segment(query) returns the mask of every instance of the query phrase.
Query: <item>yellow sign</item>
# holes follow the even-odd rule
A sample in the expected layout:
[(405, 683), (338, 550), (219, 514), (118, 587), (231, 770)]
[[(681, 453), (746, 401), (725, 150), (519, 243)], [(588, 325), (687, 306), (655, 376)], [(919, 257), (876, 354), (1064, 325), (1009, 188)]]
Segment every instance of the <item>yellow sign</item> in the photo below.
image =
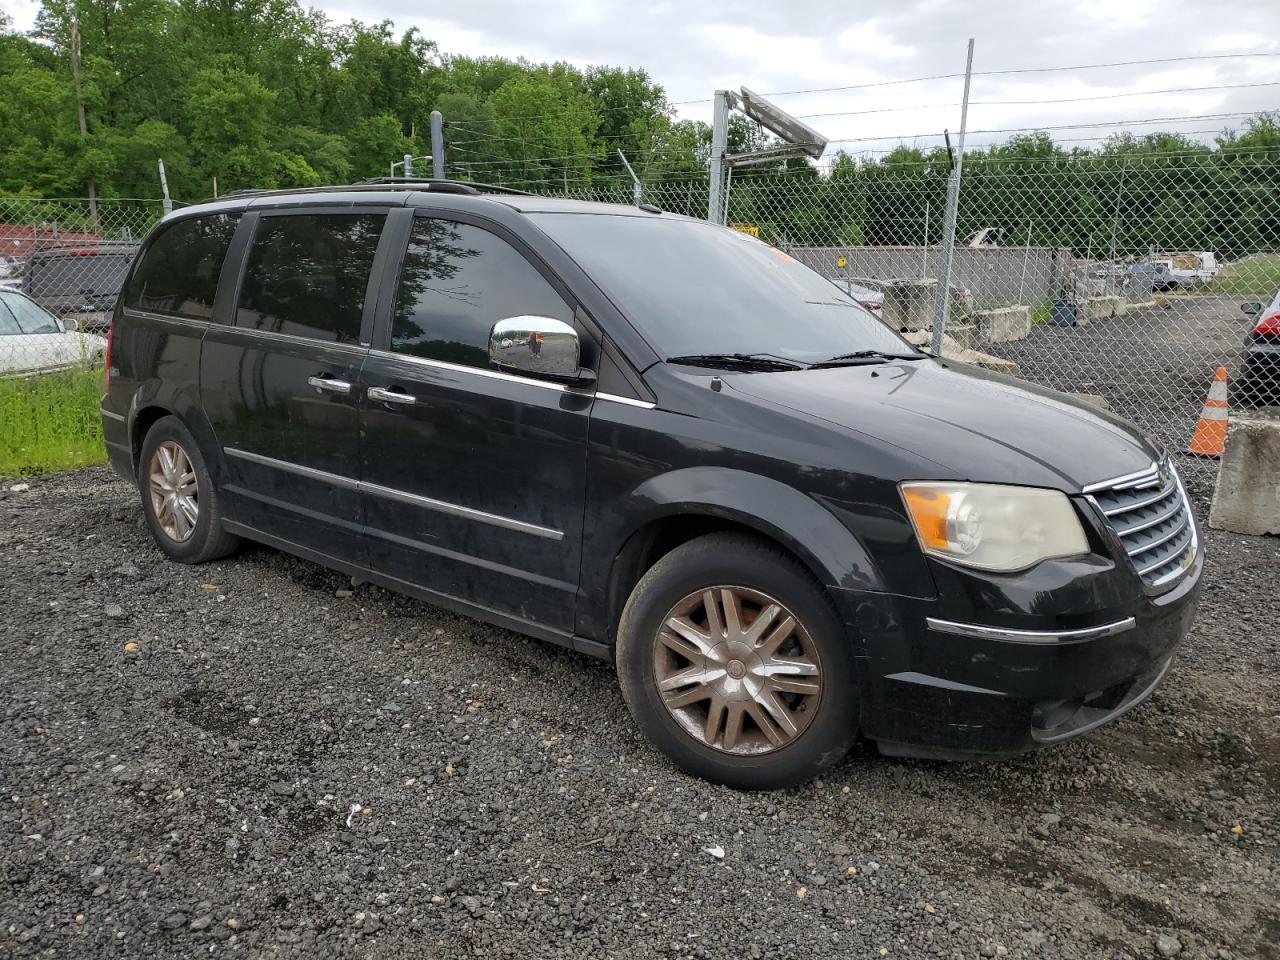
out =
[(760, 233), (758, 225), (747, 223), (731, 223), (730, 227), (735, 230), (742, 232), (758, 239)]
[(842, 255), (837, 258), (837, 267), (840, 269), (845, 269), (847, 265), (847, 259)]

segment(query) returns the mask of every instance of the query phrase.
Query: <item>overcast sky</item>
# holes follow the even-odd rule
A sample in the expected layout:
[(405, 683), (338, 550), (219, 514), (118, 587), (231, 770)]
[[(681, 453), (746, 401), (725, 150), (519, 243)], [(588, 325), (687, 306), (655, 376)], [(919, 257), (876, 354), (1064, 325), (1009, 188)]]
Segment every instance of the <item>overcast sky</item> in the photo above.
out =
[[(1056, 139), (1087, 145), (1117, 128), (1117, 121), (1251, 112), (1280, 108), (1280, 1), (1268, 0), (1075, 0), (1053, 3), (1030, 0), (889, 0), (858, 4), (811, 0), (726, 0), (704, 4), (666, 0), (473, 0), (452, 4), (425, 4), (411, 0), (373, 0), (360, 4), (337, 1), (320, 5), (334, 21), (392, 19), (400, 30), (416, 25), (442, 52), (643, 67), (688, 118), (709, 119), (712, 90), (742, 86), (769, 93), (855, 85), (963, 72), (966, 39), (976, 39), (969, 125), (971, 146), (1002, 140), (1008, 135), (981, 130), (1096, 123), (1106, 127), (1051, 131)], [(839, 113), (848, 115), (813, 117), (806, 122), (850, 152), (885, 151), (900, 139), (932, 145), (943, 127), (958, 129), (962, 80), (953, 78), (835, 92), (779, 96), (776, 101), (797, 116)], [(1248, 52), (1274, 55), (1084, 70), (985, 76), (981, 72)], [(1135, 132), (1165, 129), (1188, 131), (1207, 142), (1223, 125), (1240, 126), (1239, 118), (1123, 124)], [(1271, 85), (1038, 104), (998, 104), (991, 101), (1036, 101), (1239, 84)], [(30, 25), (39, 4), (25, 0), (0, 0), (21, 28)]]

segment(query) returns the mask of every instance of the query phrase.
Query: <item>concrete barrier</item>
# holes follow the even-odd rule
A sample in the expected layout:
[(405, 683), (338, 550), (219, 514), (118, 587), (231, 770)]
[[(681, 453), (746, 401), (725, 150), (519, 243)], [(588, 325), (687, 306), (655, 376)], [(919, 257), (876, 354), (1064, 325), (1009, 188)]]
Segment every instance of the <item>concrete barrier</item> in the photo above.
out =
[(1118, 296), (1089, 297), (1079, 302), (1077, 313), (1077, 325), (1083, 326), (1097, 319), (1109, 318), (1123, 312), (1122, 301)]
[(932, 329), (937, 280), (928, 279), (915, 281), (898, 281), (885, 288), (881, 313), (883, 322), (895, 329), (903, 331), (916, 331)]
[(993, 343), (1020, 341), (1029, 335), (1031, 326), (1030, 308), (1026, 306), (1011, 306), (1007, 307), (978, 311), (975, 316), (975, 320), (980, 338)]
[[(943, 358), (973, 365), (1017, 377), (1021, 370), (1015, 362), (963, 346), (948, 334), (944, 334), (942, 348)], [(903, 338), (918, 347), (928, 350), (931, 342), (931, 332), (926, 330), (906, 332)]]
[(1273, 410), (1229, 415), (1229, 427), (1208, 522), (1212, 528), (1250, 535), (1280, 534), (1280, 407)]

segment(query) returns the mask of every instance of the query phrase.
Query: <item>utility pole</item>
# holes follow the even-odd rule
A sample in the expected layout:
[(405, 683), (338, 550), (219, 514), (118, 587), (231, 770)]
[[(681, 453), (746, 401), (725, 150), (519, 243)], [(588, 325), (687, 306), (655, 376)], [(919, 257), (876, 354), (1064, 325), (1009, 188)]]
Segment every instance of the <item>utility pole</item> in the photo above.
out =
[(727, 151), (728, 119), (728, 92), (724, 90), (717, 90), (714, 95), (713, 124), (710, 163), (709, 186), (709, 196), (707, 220), (716, 224), (723, 224), (726, 208), (723, 202), (724, 176), (724, 158)]
[(932, 351), (935, 356), (941, 356), (943, 339), (950, 306), (950, 281), (955, 239), (959, 192), (961, 179), (974, 47), (974, 39), (970, 38), (968, 43), (961, 117), (957, 150), (949, 180), (943, 232), (942, 269), (936, 294), (934, 327), (932, 341)]
[(433, 168), (433, 179), (440, 180), (445, 179), (445, 160), (442, 113), (438, 110), (433, 110), (430, 115), (431, 153)]
[[(72, 19), (70, 28), (71, 46), (71, 57), (74, 86), (77, 101), (79, 129), (82, 139), (88, 140), (86, 115), (82, 91), (81, 72), (81, 47), (78, 20)], [(91, 177), (87, 182), (87, 187), (90, 217), (96, 231), (100, 229), (100, 223), (96, 190), (96, 183)]]

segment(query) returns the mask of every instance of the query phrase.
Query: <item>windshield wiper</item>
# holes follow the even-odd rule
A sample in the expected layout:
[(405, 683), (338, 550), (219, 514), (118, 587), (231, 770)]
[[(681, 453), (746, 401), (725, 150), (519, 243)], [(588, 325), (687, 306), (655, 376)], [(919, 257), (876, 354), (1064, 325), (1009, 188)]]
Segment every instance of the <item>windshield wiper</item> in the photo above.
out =
[(835, 356), (811, 365), (810, 369), (818, 369), (846, 365), (854, 365), (867, 362), (883, 362), (891, 360), (914, 360), (926, 358), (931, 355), (920, 352), (889, 352), (869, 349), (856, 351)]
[(802, 365), (796, 362), (760, 353), (734, 353), (722, 354), (712, 353), (708, 354), (677, 356), (668, 358), (666, 362), (694, 366), (763, 371), (787, 371), (804, 369)]

